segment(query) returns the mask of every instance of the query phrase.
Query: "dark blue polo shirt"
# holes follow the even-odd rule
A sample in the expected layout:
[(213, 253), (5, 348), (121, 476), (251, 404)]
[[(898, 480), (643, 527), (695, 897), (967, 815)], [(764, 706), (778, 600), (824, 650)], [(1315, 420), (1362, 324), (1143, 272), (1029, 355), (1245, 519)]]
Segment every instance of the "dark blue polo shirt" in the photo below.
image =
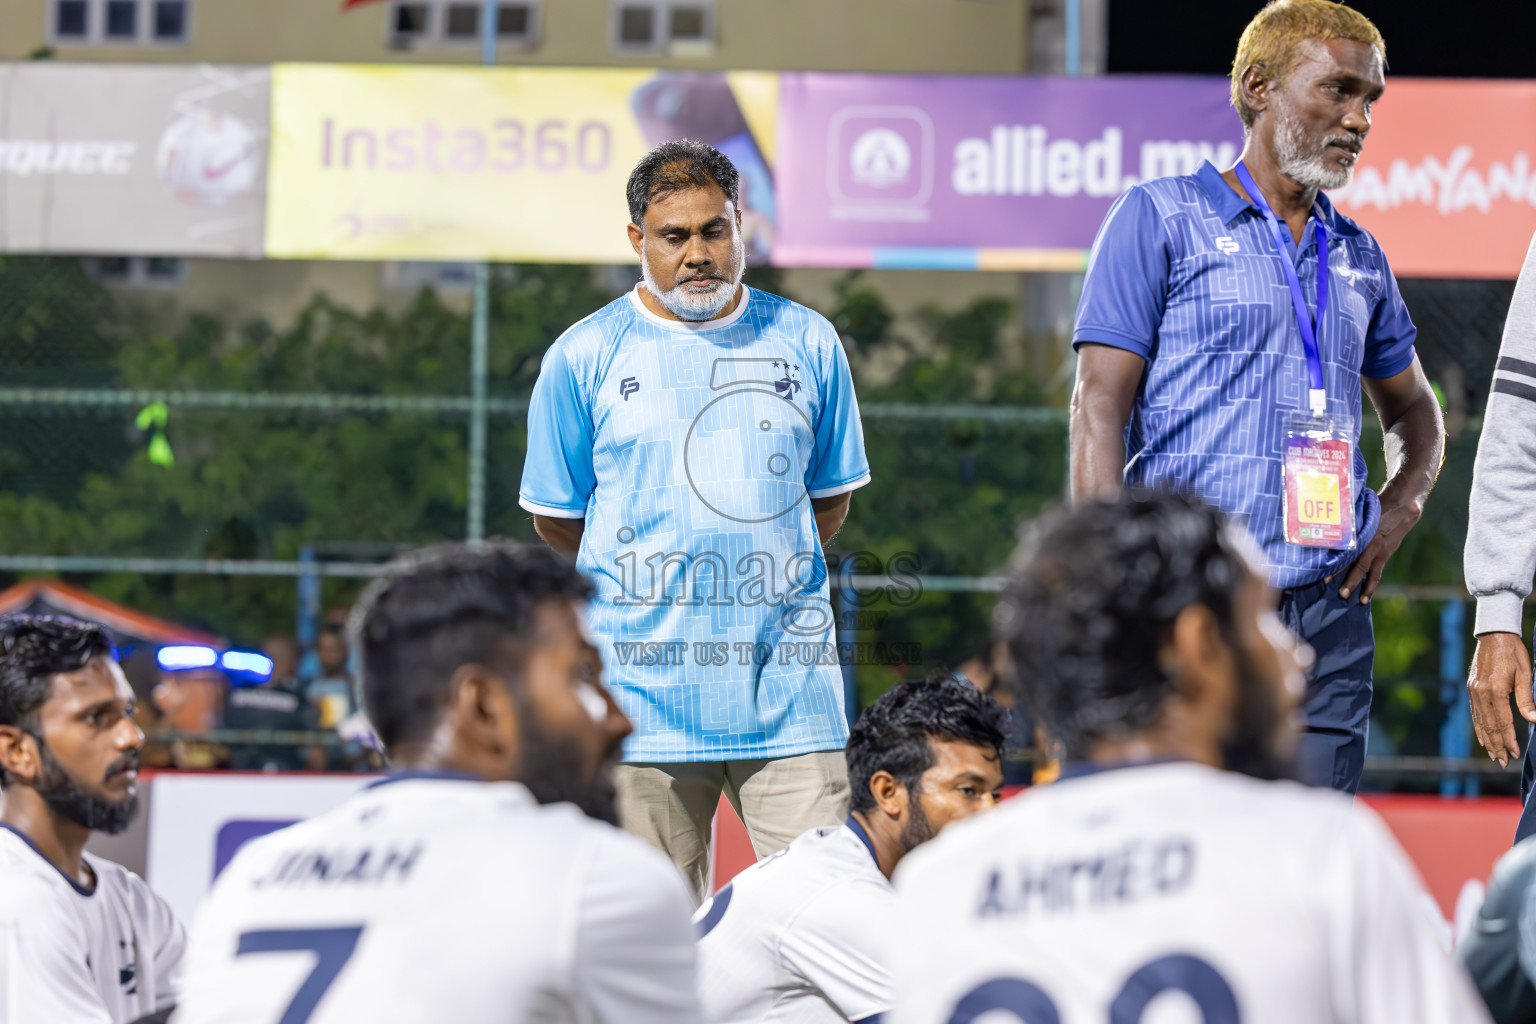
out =
[[(1266, 553), (1272, 584), (1283, 589), (1310, 584), (1349, 564), (1374, 534), (1381, 515), (1376, 495), (1365, 486), (1366, 464), (1357, 447), (1361, 415), (1361, 377), (1388, 378), (1412, 365), (1416, 332), (1387, 261), (1375, 239), (1319, 194), (1315, 216), (1321, 216), (1329, 237), (1330, 298), (1319, 340), (1330, 415), (1350, 417), (1356, 441), (1353, 478), (1358, 546), (1355, 552), (1289, 545), (1283, 535), (1282, 445), (1290, 414), (1307, 411), (1308, 381), (1306, 360), (1285, 275), (1263, 215), (1206, 163), (1193, 175), (1158, 179), (1133, 187), (1119, 198), (1104, 221), (1090, 257), (1074, 332), (1074, 348), (1086, 342), (1109, 345), (1142, 355), (1149, 364), (1126, 431), (1126, 484), (1196, 492), (1244, 524)], [(1314, 311), (1318, 258), (1310, 220), (1299, 253), (1290, 248), (1309, 306)]]

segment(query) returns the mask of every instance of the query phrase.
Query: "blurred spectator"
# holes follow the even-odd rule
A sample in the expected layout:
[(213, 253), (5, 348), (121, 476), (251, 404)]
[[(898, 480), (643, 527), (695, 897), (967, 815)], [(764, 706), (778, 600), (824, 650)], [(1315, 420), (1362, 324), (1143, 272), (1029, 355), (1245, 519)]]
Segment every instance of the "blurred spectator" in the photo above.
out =
[[(158, 728), (180, 733), (202, 733), (219, 726), (227, 678), (214, 667), (177, 671), (162, 671), (151, 693), (151, 700), (158, 715)], [(180, 769), (204, 770), (219, 767), (227, 756), (222, 747), (212, 744), (175, 739), (168, 744), (170, 765)], [(147, 745), (147, 750), (159, 745)]]
[[(300, 653), (296, 640), (287, 636), (272, 636), (262, 646), (262, 651), (273, 663), (272, 674), (266, 683), (231, 688), (225, 703), (224, 728), (231, 730), (262, 730), (307, 731), (317, 727), (316, 711), (305, 698), (295, 676)], [(230, 766), (242, 770), (299, 770), (318, 766), (318, 752), (291, 745), (232, 743)]]
[(319, 676), (310, 683), (307, 689), (308, 699), (315, 708), (319, 729), (336, 729), (354, 710), (352, 679), (349, 670), (349, 651), (342, 628), (329, 622), (321, 629), (315, 648), (320, 670)]
[(1033, 720), (1016, 702), (1012, 690), (1004, 684), (997, 666), (997, 653), (973, 657), (958, 666), (955, 673), (973, 684), (980, 691), (987, 694), (1008, 711), (1007, 726), (1009, 733), (1004, 749), (1003, 762), (1004, 782), (1006, 786), (1028, 785), (1038, 781), (1028, 759), (1034, 757), (1037, 765), (1044, 760), (1043, 752), (1037, 742)]

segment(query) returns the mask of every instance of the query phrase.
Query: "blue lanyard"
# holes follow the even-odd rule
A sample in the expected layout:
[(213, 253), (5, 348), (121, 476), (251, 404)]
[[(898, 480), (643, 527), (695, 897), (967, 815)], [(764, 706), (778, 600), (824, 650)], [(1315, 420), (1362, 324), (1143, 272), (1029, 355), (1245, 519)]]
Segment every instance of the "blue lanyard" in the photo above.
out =
[(1318, 264), (1316, 320), (1311, 317), (1294, 262), (1290, 257), (1286, 243), (1285, 226), (1272, 210), (1242, 161), (1234, 167), (1236, 175), (1251, 199), (1261, 210), (1271, 229), (1284, 270), (1309, 369), (1310, 385), (1309, 404), (1314, 415), (1321, 416), (1326, 413), (1326, 393), (1318, 339), (1328, 302), (1329, 284), (1327, 233), (1320, 215), (1315, 214), (1314, 222)]

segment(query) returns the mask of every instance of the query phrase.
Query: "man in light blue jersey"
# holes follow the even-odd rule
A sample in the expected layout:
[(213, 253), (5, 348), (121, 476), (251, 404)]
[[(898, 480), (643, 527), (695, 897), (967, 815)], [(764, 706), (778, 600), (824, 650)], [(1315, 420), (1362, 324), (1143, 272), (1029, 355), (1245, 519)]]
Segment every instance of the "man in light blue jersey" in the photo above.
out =
[(707, 887), (712, 818), (723, 792), (739, 810), (759, 858), (777, 851), (810, 828), (840, 824), (847, 812), (843, 688), (823, 547), (846, 517), (851, 492), (870, 480), (856, 400), (840, 337), (823, 317), (790, 301), (744, 286), (737, 170), (710, 146), (685, 140), (663, 144), (638, 163), (629, 181), (630, 239), (641, 260), (643, 283), (567, 331), (547, 352), (533, 393), (520, 501), (543, 539), (571, 555), (598, 587), (587, 617), (616, 699), (636, 725), (619, 772), (620, 815), (625, 827), (670, 854), (702, 897)]
[[(1364, 767), (1374, 648), (1369, 602), (1387, 562), (1418, 520), (1441, 463), (1445, 433), (1438, 404), (1414, 352), (1415, 330), (1382, 249), (1367, 231), (1337, 212), (1321, 190), (1347, 186), (1371, 122), (1371, 106), (1384, 90), (1385, 44), (1372, 22), (1348, 7), (1325, 0), (1274, 0), (1253, 19), (1241, 38), (1232, 73), (1232, 102), (1244, 122), (1246, 143), (1238, 166), (1222, 173), (1208, 163), (1192, 175), (1148, 181), (1127, 191), (1109, 212), (1090, 257), (1073, 337), (1079, 360), (1070, 427), (1073, 499), (1110, 495), (1126, 484), (1197, 493), (1242, 523), (1263, 548), (1286, 624), (1317, 652), (1303, 711), (1308, 726), (1298, 752), (1306, 781), (1354, 793)], [(1385, 432), (1388, 478), (1379, 496), (1366, 487), (1366, 463), (1358, 448), (1362, 389), (1369, 394)]]

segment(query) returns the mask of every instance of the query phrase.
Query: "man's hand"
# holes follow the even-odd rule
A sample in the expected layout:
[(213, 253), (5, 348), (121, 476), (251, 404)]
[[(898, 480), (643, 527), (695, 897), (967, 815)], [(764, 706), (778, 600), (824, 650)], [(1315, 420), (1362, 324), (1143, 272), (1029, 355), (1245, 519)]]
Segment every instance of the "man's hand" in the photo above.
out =
[(1391, 378), (1361, 378), (1362, 386), (1371, 399), (1383, 427), (1387, 479), (1380, 492), (1381, 520), (1375, 536), (1346, 574), (1338, 595), (1345, 599), (1358, 592), (1359, 604), (1369, 604), (1388, 562), (1420, 517), (1443, 461), (1445, 433), (1440, 406), (1416, 356), (1408, 367)]
[(1359, 603), (1368, 605), (1380, 581), (1388, 560), (1394, 555), (1410, 530), (1418, 523), (1421, 514), (1418, 508), (1397, 506), (1389, 507), (1383, 503), (1380, 523), (1374, 537), (1347, 572), (1339, 592), (1340, 597), (1346, 599), (1358, 589)]
[(1521, 636), (1506, 632), (1495, 632), (1479, 636), (1467, 684), (1472, 718), (1477, 738), (1492, 760), (1503, 766), (1521, 754), (1508, 697), (1513, 690), (1522, 717), (1529, 722), (1536, 722), (1536, 699), (1533, 699), (1531, 661)]

